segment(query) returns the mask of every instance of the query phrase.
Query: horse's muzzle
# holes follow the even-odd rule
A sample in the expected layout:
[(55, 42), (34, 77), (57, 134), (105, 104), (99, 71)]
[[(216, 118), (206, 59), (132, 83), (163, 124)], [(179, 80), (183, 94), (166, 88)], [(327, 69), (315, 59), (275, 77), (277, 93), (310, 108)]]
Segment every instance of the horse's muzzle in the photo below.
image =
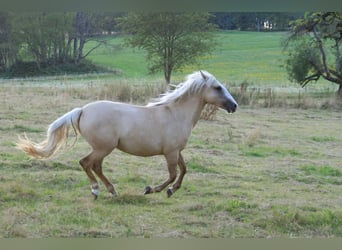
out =
[(225, 108), (228, 113), (234, 113), (236, 110), (238, 105), (236, 103), (232, 103), (230, 102), (225, 104)]

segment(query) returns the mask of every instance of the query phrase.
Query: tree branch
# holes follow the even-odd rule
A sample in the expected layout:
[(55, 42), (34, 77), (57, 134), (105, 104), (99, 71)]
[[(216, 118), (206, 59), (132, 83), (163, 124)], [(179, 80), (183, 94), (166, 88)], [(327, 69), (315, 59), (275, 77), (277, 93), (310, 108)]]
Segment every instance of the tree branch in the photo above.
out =
[(300, 85), (304, 88), (309, 82), (314, 81), (318, 81), (321, 75), (320, 73), (315, 73), (317, 74), (314, 74), (303, 79), (300, 83)]
[(321, 53), (322, 59), (322, 63), (324, 70), (322, 73), (324, 72), (328, 76), (330, 76), (330, 72), (328, 67), (327, 64), (326, 59), (326, 55), (323, 45), (323, 43), (318, 34), (317, 35), (316, 27), (313, 28), (313, 33), (316, 40), (318, 44), (319, 49)]
[(340, 74), (341, 73), (334, 70), (330, 69), (330, 73), (335, 77), (339, 79), (342, 79), (342, 75)]
[(325, 75), (321, 73), (322, 77), (327, 80), (331, 82), (333, 82), (340, 85), (342, 84), (342, 79), (340, 75), (337, 75), (337, 77), (333, 77), (330, 73), (330, 75)]
[(106, 43), (105, 41), (99, 41), (99, 43), (88, 51), (86, 54), (82, 56), (82, 59), (86, 58), (90, 53), (102, 45)]
[(340, 43), (339, 39), (335, 39), (335, 46), (334, 46), (336, 50), (336, 54), (335, 65), (336, 72), (337, 74), (341, 74), (340, 67), (341, 66), (340, 63), (340, 50), (339, 41)]

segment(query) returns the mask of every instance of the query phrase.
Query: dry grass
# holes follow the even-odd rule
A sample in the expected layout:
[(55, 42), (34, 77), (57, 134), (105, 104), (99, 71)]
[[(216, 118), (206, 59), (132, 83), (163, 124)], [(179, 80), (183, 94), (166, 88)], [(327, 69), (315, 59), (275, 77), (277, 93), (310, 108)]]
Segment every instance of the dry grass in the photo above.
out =
[[(64, 87), (36, 86), (25, 84), (0, 86), (0, 237), (154, 237), (199, 238), (212, 237), (216, 238), (267, 237), (342, 237), (341, 162), (342, 132), (341, 122), (342, 116), (339, 110), (318, 108), (297, 109), (284, 106), (269, 108), (242, 105), (232, 116), (219, 109), (213, 121), (201, 120), (194, 130), (184, 154), (188, 170), (181, 189), (168, 200), (165, 193), (146, 196), (141, 195), (145, 186), (158, 184), (166, 178), (167, 172), (163, 157), (140, 158), (116, 151), (105, 159), (104, 171), (115, 185), (120, 195), (117, 199), (110, 199), (103, 186), (99, 199), (95, 202), (91, 196), (87, 177), (78, 164), (78, 160), (88, 152), (88, 146), (81, 137), (74, 148), (63, 150), (52, 160), (42, 162), (30, 159), (13, 147), (18, 134), (26, 133), (37, 142), (44, 138), (46, 128), (53, 120), (73, 108), (104, 97), (115, 100), (121, 95), (133, 102), (143, 103), (150, 98), (145, 96), (133, 97), (137, 88), (122, 86), (118, 90), (109, 84), (90, 84), (82, 87), (69, 83)], [(158, 90), (151, 86), (151, 90), (142, 90), (153, 95)]]
[(242, 82), (239, 87), (235, 87), (231, 88), (231, 91), (240, 105), (246, 105), (250, 107), (261, 108), (259, 107), (268, 108), (287, 108), (312, 109), (312, 108), (319, 109), (330, 109), (328, 108), (339, 109), (342, 107), (342, 100), (336, 94), (335, 90), (329, 89), (317, 89), (313, 88), (310, 90), (299, 88), (288, 89), (264, 87), (249, 87), (248, 82)]
[(216, 106), (211, 104), (207, 104), (204, 108), (201, 114), (200, 119), (202, 119), (210, 121), (214, 120), (216, 117), (217, 112), (219, 108)]

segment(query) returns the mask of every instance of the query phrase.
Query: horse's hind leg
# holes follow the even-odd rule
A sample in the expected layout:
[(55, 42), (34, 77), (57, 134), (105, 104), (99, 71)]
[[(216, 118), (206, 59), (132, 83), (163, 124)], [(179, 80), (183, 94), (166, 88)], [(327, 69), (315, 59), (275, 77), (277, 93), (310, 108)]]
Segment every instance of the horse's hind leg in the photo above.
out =
[(102, 168), (102, 164), (103, 158), (95, 162), (92, 168), (93, 170), (101, 180), (104, 184), (109, 192), (111, 193), (114, 198), (115, 196), (116, 198), (117, 194), (113, 185), (103, 173)]
[(86, 173), (89, 179), (90, 179), (91, 185), (92, 194), (93, 194), (96, 200), (99, 193), (99, 186), (97, 181), (94, 175), (91, 170), (92, 170), (92, 166), (91, 155), (93, 154), (89, 154), (89, 155), (80, 160), (79, 162), (82, 167)]
[(144, 194), (148, 194), (162, 191), (167, 186), (175, 180), (177, 176), (176, 165), (177, 167), (178, 155), (178, 151), (176, 151), (172, 153), (165, 156), (167, 162), (169, 174), (169, 177), (165, 182), (158, 186), (154, 188), (152, 188), (149, 186), (146, 187), (144, 193)]
[(99, 194), (99, 186), (97, 181), (92, 171), (93, 170), (98, 176), (105, 185), (107, 189), (113, 196), (117, 195), (113, 185), (109, 181), (103, 174), (102, 171), (102, 166), (103, 158), (109, 153), (101, 153), (97, 151), (92, 151), (91, 153), (80, 161), (80, 165), (81, 165), (88, 176), (91, 182), (91, 189), (95, 199), (97, 199), (97, 198)]
[(180, 173), (178, 178), (176, 182), (173, 186), (168, 189), (167, 192), (168, 197), (170, 197), (174, 192), (180, 188), (185, 174), (186, 174), (186, 166), (183, 158), (180, 152), (179, 151), (178, 164), (180, 171)]

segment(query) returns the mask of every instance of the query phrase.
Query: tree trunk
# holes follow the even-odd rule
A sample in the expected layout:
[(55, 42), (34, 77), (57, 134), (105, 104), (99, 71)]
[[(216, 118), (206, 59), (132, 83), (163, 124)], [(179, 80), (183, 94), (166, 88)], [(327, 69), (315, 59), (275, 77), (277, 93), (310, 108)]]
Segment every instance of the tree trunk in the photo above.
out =
[(78, 57), (77, 64), (79, 64), (83, 58), (83, 50), (85, 42), (85, 37), (82, 35), (79, 40), (80, 40), (79, 44), (78, 53)]
[(173, 69), (173, 43), (172, 38), (168, 38), (167, 41), (168, 39), (169, 47), (168, 45), (166, 49), (165, 47), (165, 53), (164, 57), (165, 65), (164, 73), (166, 82), (168, 84), (170, 84), (172, 71)]
[(171, 77), (172, 76), (169, 75), (165, 76), (166, 83), (169, 84), (170, 84), (171, 78)]
[(337, 94), (341, 99), (342, 97), (342, 84), (339, 84), (339, 88), (338, 89)]
[(78, 56), (78, 52), (77, 48), (78, 40), (76, 36), (75, 35), (73, 47), (73, 52), (74, 64), (77, 64)]
[(166, 82), (167, 85), (170, 84), (172, 71), (173, 67), (169, 65), (165, 68), (164, 73), (164, 75)]

